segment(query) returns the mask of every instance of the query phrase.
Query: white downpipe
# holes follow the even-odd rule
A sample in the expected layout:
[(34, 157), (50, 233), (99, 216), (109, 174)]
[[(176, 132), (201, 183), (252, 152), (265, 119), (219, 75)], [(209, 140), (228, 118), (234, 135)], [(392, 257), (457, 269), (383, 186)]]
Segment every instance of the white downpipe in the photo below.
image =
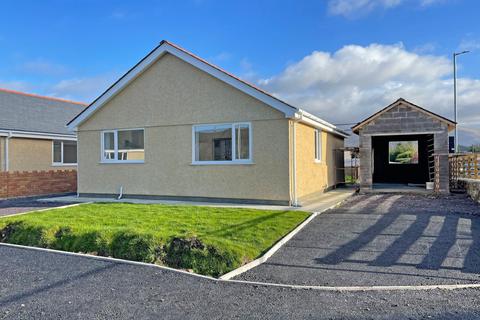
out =
[(293, 143), (292, 150), (292, 154), (293, 152), (292, 159), (292, 165), (293, 185), (293, 201), (292, 206), (297, 207), (298, 207), (297, 190), (297, 185), (296, 164), (296, 121), (292, 121), (292, 145)]
[(77, 182), (77, 193), (76, 197), (78, 198), (80, 197), (79, 186), (79, 180), (80, 182), (79, 175), (79, 170), (80, 166), (78, 165), (79, 161), (79, 150), (78, 135), (78, 131), (76, 131), (77, 137), (76, 155), (77, 159), (77, 166), (76, 170)]
[(5, 140), (5, 171), (8, 172), (9, 170), (9, 141), (11, 137), (11, 132), (9, 132), (8, 135)]
[(123, 186), (120, 186), (119, 196), (118, 196), (117, 200), (118, 200), (122, 199), (123, 195)]

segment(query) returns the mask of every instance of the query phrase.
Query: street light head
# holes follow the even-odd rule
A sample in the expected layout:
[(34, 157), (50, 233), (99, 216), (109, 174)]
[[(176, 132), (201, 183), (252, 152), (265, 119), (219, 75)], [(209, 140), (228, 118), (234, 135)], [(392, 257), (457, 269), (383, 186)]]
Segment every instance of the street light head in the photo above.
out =
[(471, 51), (468, 50), (464, 50), (464, 51), (456, 53), (453, 54), (456, 56), (468, 53)]

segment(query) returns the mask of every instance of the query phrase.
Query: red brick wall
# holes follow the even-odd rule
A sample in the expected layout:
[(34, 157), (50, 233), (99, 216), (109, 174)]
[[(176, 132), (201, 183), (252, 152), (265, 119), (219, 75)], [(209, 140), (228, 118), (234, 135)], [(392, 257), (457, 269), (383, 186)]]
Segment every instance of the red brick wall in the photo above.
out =
[(77, 175), (76, 170), (60, 170), (56, 171), (51, 170), (47, 171), (28, 171), (0, 172), (0, 198), (20, 197), (27, 196), (43, 195), (59, 193), (76, 192), (77, 188)]

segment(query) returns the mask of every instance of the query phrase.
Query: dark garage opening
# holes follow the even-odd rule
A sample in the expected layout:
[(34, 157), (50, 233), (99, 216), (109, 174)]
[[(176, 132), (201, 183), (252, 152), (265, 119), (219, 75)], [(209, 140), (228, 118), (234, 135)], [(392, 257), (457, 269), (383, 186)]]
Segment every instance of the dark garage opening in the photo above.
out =
[(423, 134), (419, 135), (406, 135), (372, 136), (373, 169), (373, 183), (421, 184), (424, 184), (429, 181), (433, 181), (434, 167), (434, 160), (433, 156), (434, 150), (434, 138), (433, 134)]

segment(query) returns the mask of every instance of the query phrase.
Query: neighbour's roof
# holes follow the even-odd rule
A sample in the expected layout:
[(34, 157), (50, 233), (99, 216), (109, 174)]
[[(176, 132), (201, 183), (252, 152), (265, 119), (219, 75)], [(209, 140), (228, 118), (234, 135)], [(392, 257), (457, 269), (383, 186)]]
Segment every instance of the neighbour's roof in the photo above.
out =
[(160, 44), (134, 66), (95, 100), (84, 110), (68, 123), (69, 129), (73, 130), (90, 117), (94, 112), (100, 108), (114, 96), (124, 88), (140, 74), (166, 53), (171, 54), (226, 83), (284, 113), (286, 117), (298, 119), (302, 120), (307, 119), (311, 123), (331, 132), (346, 138), (348, 134), (342, 131), (335, 126), (303, 110), (293, 106), (281, 100), (269, 93), (263, 90), (210, 63), (177, 45), (163, 39)]
[(0, 131), (18, 131), (55, 134), (73, 134), (67, 129), (66, 125), (69, 120), (85, 109), (86, 104), (57, 98), (43, 96), (0, 88)]
[(394, 102), (363, 120), (359, 122), (354, 126), (352, 127), (352, 131), (357, 134), (361, 128), (391, 109), (401, 104), (403, 104), (423, 113), (438, 120), (447, 124), (450, 130), (456, 126), (456, 122), (435, 113), (419, 106), (408, 101), (402, 98), (399, 98)]

